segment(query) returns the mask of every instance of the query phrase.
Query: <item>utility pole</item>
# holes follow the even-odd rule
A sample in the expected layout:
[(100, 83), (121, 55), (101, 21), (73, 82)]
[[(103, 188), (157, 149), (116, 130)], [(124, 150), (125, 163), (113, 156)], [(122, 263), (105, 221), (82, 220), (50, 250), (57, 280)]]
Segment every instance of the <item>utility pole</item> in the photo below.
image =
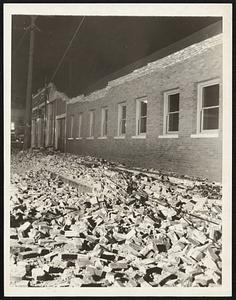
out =
[(32, 98), (32, 84), (33, 64), (34, 45), (35, 31), (35, 27), (36, 29), (35, 22), (37, 16), (30, 16), (31, 18), (31, 23), (29, 27), (30, 33), (30, 41), (29, 52), (28, 73), (27, 84), (26, 103), (25, 124), (24, 140), (24, 144), (23, 146), (24, 150), (30, 148), (31, 144), (31, 118)]
[(47, 79), (46, 75), (45, 78), (45, 82), (44, 86), (45, 90), (44, 101), (44, 144), (44, 148), (46, 148), (46, 141), (47, 131), (48, 115), (47, 116), (48, 112), (47, 106), (48, 96)]

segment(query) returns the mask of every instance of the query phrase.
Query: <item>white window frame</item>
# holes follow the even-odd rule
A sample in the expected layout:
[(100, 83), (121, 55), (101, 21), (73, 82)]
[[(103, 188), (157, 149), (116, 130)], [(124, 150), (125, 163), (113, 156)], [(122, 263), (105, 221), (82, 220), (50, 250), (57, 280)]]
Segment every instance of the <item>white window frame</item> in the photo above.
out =
[[(126, 133), (126, 129), (127, 113), (127, 107), (126, 102), (123, 102), (118, 104), (118, 125), (117, 129), (118, 127), (117, 136), (120, 137), (125, 137)], [(122, 119), (122, 110), (124, 106), (126, 109), (126, 118), (124, 119)], [(124, 121), (125, 121), (125, 133), (121, 133), (121, 127), (122, 129), (121, 122)]]
[(78, 115), (78, 124), (77, 131), (77, 135), (76, 139), (82, 139), (82, 126), (83, 118), (83, 114), (81, 111)]
[(70, 127), (69, 138), (72, 139), (73, 139), (74, 125), (74, 115), (70, 115), (70, 125), (69, 129)]
[(95, 120), (95, 110), (90, 110), (89, 113), (89, 138), (93, 138), (94, 137), (95, 123), (94, 124)]
[(180, 101), (180, 90), (178, 89), (173, 89), (175, 90), (171, 90), (164, 93), (164, 108), (163, 125), (163, 136), (158, 136), (161, 137), (167, 137), (174, 138), (178, 137), (179, 130), (177, 131), (168, 131), (169, 119), (169, 114), (174, 113), (178, 113), (178, 115), (180, 111), (177, 111), (169, 113), (168, 108), (169, 96), (177, 94), (179, 94), (179, 103)]
[(221, 120), (218, 120), (218, 129), (213, 129), (203, 130), (201, 129), (203, 125), (202, 103), (203, 97), (202, 99), (203, 93), (203, 88), (209, 86), (218, 84), (219, 86), (219, 105), (215, 106), (211, 106), (210, 108), (219, 108), (219, 116), (218, 116), (220, 119), (220, 83), (219, 79), (212, 79), (214, 80), (210, 80), (203, 82), (199, 83), (197, 87), (197, 127), (196, 134), (192, 134), (191, 136), (192, 138), (203, 137), (218, 137), (220, 123), (219, 121)]
[[(147, 120), (146, 123), (146, 132), (142, 133), (140, 133), (140, 129), (141, 121), (140, 123), (141, 115), (141, 102), (146, 102), (148, 105), (148, 101), (146, 96), (136, 99), (136, 135), (131, 138), (146, 138), (147, 130)], [(148, 112), (146, 115), (146, 120), (148, 116)]]
[[(101, 114), (101, 138), (107, 138), (108, 132), (108, 107), (102, 107)], [(106, 113), (105, 113), (107, 110), (107, 121), (106, 119), (107, 125), (107, 130), (106, 134), (104, 133), (105, 117)]]

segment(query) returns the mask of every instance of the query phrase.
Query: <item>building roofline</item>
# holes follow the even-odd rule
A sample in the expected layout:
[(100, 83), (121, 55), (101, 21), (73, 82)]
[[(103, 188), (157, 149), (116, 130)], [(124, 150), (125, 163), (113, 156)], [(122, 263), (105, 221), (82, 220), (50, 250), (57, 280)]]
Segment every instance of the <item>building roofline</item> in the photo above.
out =
[(120, 77), (122, 77), (132, 72), (137, 69), (141, 68), (148, 64), (148, 63), (153, 62), (162, 58), (176, 52), (193, 44), (193, 43), (197, 43), (207, 39), (220, 33), (222, 33), (222, 21), (218, 21), (182, 39), (147, 56), (138, 60), (131, 64), (127, 65), (115, 72), (109, 74), (100, 79), (96, 82), (88, 87), (83, 94), (86, 96), (98, 90), (105, 88), (109, 82), (114, 80)]
[(173, 53), (149, 63), (125, 75), (112, 80), (108, 82), (104, 87), (97, 90), (87, 95), (81, 94), (68, 100), (69, 104), (72, 104), (77, 102), (92, 101), (97, 100), (105, 96), (110, 89), (123, 83), (128, 82), (146, 75), (161, 69), (168, 67), (186, 60), (187, 59), (196, 55), (200, 55), (209, 49), (218, 45), (222, 44), (222, 33), (215, 35), (199, 42), (193, 44)]

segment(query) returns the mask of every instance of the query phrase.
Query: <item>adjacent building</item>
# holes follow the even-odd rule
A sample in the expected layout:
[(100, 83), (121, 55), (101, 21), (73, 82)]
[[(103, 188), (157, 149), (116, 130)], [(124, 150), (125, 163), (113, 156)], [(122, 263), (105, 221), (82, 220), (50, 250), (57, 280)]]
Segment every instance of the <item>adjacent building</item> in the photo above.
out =
[(64, 94), (57, 91), (54, 85), (51, 83), (46, 87), (39, 91), (32, 99), (32, 113), (31, 136), (31, 147), (34, 148), (52, 148), (56, 150), (65, 151), (65, 147), (66, 143), (65, 133), (66, 101), (68, 101), (68, 97)]
[(221, 182), (222, 154), (222, 110), (223, 106), (222, 91), (222, 41), (221, 24), (217, 23), (171, 46), (156, 53), (139, 64), (140, 68), (132, 69), (126, 68), (119, 73), (119, 77), (112, 75), (104, 86), (86, 95), (82, 95), (69, 99), (65, 94), (58, 92), (51, 83), (46, 89), (47, 99), (38, 102), (39, 95), (35, 95), (33, 110), (36, 116), (32, 120), (32, 147), (39, 146), (52, 146), (56, 149), (73, 153), (97, 156), (125, 163), (132, 166), (138, 166), (202, 177)]

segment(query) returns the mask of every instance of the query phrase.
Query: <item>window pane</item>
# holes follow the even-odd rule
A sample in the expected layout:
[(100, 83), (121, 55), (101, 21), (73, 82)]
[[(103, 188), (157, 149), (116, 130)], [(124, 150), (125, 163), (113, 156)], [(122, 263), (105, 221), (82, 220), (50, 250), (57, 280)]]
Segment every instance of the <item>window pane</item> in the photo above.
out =
[(142, 117), (143, 116), (147, 116), (147, 103), (142, 101), (140, 103), (140, 116)]
[(176, 94), (170, 95), (169, 96), (169, 103), (168, 112), (172, 112), (179, 111), (179, 93)]
[(92, 111), (90, 117), (90, 122), (91, 126), (93, 126), (94, 118), (94, 113)]
[(122, 110), (121, 119), (126, 119), (126, 106), (122, 106)]
[(107, 134), (107, 128), (108, 114), (108, 109), (104, 109), (104, 113), (103, 128), (103, 135), (106, 136)]
[(105, 122), (104, 125), (104, 132), (103, 132), (106, 137), (107, 133), (107, 122)]
[(94, 112), (92, 111), (90, 115), (90, 119), (91, 117), (90, 122), (90, 136), (93, 136), (94, 134)]
[(82, 136), (81, 135), (81, 128), (82, 120), (82, 116), (83, 115), (79, 114), (78, 121), (78, 137)]
[(126, 132), (126, 120), (121, 120), (120, 129), (120, 134), (125, 134)]
[(203, 110), (203, 130), (205, 130), (218, 129), (219, 113), (219, 108), (213, 108), (211, 109), (207, 109)]
[(219, 105), (219, 84), (215, 84), (217, 85), (208, 86), (203, 88), (203, 102), (202, 106), (204, 107), (217, 106)]
[(70, 134), (72, 138), (73, 136), (73, 122), (74, 118), (75, 117), (71, 116), (71, 120), (70, 129)]
[(105, 109), (105, 119), (104, 117), (105, 121), (106, 123), (108, 119), (108, 111), (109, 110)]
[(174, 131), (178, 131), (179, 123), (179, 113), (172, 113), (174, 114), (169, 114), (169, 118), (168, 131), (170, 132)]
[(146, 133), (146, 128), (147, 118), (146, 117), (142, 117), (140, 120), (140, 133)]

